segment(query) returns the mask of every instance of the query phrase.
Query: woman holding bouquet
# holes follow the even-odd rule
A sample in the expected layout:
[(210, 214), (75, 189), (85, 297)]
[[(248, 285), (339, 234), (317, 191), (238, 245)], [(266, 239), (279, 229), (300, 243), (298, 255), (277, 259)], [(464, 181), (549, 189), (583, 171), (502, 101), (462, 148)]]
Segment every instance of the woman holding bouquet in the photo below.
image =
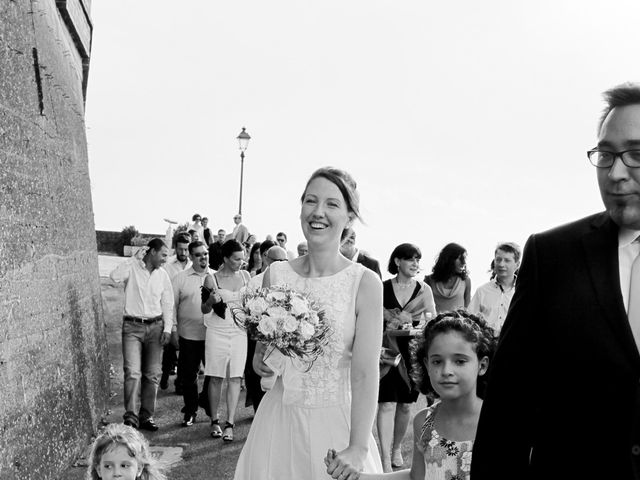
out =
[(335, 445), (338, 451), (333, 458), (332, 476), (341, 480), (356, 480), (360, 471), (381, 472), (381, 465), (374, 439), (371, 432), (375, 415), (379, 372), (378, 365), (382, 331), (382, 290), (379, 277), (366, 268), (343, 257), (339, 251), (341, 232), (359, 217), (359, 203), (355, 182), (346, 172), (332, 168), (322, 168), (313, 173), (303, 192), (300, 217), (302, 229), (308, 244), (308, 254), (291, 261), (271, 263), (265, 275), (264, 286), (287, 285), (318, 302), (331, 331), (322, 352), (311, 364), (305, 366), (304, 359), (291, 358), (270, 347), (265, 358), (266, 345), (258, 344), (254, 358), (254, 369), (265, 379), (271, 379), (272, 386), (265, 395), (255, 416), (245, 445), (239, 459), (234, 478), (238, 480), (287, 479), (299, 478), (318, 480), (328, 478), (324, 461), (327, 451)]
[(386, 473), (392, 471), (392, 467), (401, 467), (404, 463), (401, 453), (401, 443), (406, 433), (410, 417), (410, 404), (416, 402), (419, 393), (411, 377), (411, 363), (409, 349), (410, 336), (396, 336), (398, 330), (406, 331), (428, 319), (429, 315), (435, 316), (436, 310), (433, 296), (430, 286), (413, 278), (418, 274), (421, 255), (419, 247), (409, 243), (403, 243), (394, 249), (389, 259), (388, 272), (396, 276), (383, 284), (384, 330), (383, 344), (387, 356), (391, 357), (401, 354), (401, 359), (396, 366), (381, 364), (381, 374), (378, 403), (377, 425), (383, 468)]

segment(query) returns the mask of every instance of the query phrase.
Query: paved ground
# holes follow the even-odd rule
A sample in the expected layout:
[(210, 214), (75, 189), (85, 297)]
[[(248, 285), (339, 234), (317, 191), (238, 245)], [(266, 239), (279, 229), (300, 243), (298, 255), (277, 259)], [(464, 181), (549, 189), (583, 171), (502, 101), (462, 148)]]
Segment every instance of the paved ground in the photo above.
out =
[[(239, 411), (236, 416), (235, 441), (231, 443), (225, 443), (218, 439), (212, 439), (208, 433), (208, 417), (200, 410), (196, 425), (186, 428), (181, 427), (182, 414), (179, 412), (183, 405), (182, 397), (175, 395), (172, 381), (176, 377), (171, 377), (169, 389), (159, 391), (155, 418), (160, 428), (158, 432), (144, 432), (151, 445), (164, 448), (155, 449), (157, 454), (166, 457), (181, 450), (168, 450), (169, 446), (181, 448), (182, 459), (171, 467), (168, 477), (174, 480), (199, 479), (232, 480), (235, 465), (253, 418), (253, 409), (244, 407), (244, 392), (242, 392)], [(109, 422), (121, 422), (124, 411), (122, 391), (123, 380), (121, 346), (121, 319), (123, 304), (123, 289), (113, 285), (106, 276), (124, 258), (100, 255), (100, 269), (103, 304), (112, 368), (110, 411), (106, 419)], [(61, 478), (72, 480), (81, 480), (87, 467), (77, 466), (69, 469)], [(403, 453), (409, 467), (412, 448), (412, 434), (409, 430), (403, 444)], [(423, 408), (424, 402), (422, 397), (414, 409)], [(221, 411), (220, 419), (224, 421), (225, 415)], [(203, 377), (198, 379), (201, 386)]]

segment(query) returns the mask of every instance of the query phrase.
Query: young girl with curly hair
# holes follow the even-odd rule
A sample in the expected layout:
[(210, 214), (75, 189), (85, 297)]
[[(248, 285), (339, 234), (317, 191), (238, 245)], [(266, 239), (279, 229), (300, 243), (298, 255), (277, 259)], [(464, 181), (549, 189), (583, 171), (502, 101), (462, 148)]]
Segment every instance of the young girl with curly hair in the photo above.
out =
[[(382, 474), (360, 474), (360, 480), (393, 479), (422, 480), (440, 478), (469, 480), (473, 444), (481, 408), (489, 363), (495, 349), (495, 332), (484, 320), (461, 309), (442, 313), (426, 325), (423, 334), (416, 338), (412, 346), (413, 376), (422, 393), (435, 393), (439, 400), (429, 407), (419, 412), (414, 419), (414, 449), (411, 469)], [(330, 450), (326, 462), (333, 455)]]
[(86, 480), (110, 480), (114, 479), (127, 480), (167, 480), (162, 468), (150, 453), (149, 446), (143, 435), (135, 428), (122, 424), (108, 424), (93, 442), (86, 476)]

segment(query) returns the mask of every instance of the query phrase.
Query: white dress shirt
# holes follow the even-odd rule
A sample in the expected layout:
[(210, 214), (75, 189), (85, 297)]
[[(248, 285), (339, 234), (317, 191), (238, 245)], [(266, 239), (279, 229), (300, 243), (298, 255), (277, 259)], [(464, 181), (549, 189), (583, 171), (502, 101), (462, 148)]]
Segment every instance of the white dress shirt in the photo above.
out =
[(632, 230), (621, 228), (619, 232), (618, 241), (618, 251), (619, 269), (621, 293), (622, 293), (625, 309), (628, 313), (629, 299), (629, 294), (632, 264), (640, 252), (640, 242), (633, 242), (640, 235), (640, 231)]
[(164, 322), (163, 332), (170, 333), (172, 328), (174, 303), (173, 291), (168, 273), (162, 268), (156, 268), (150, 273), (143, 261), (134, 257), (120, 265), (110, 273), (110, 278), (117, 283), (124, 282), (125, 286), (124, 290), (125, 296), (124, 315), (129, 316), (148, 319), (162, 315)]
[(505, 288), (493, 280), (478, 287), (468, 307), (468, 311), (475, 314), (481, 314), (490, 326), (499, 332), (503, 325), (512, 299), (515, 291), (515, 283), (509, 288)]

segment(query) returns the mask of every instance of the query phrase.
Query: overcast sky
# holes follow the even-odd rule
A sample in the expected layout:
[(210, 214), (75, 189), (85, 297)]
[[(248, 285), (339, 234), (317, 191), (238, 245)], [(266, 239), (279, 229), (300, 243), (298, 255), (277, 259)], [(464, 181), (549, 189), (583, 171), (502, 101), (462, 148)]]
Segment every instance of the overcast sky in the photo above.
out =
[(496, 242), (510, 240), (523, 244), (529, 234), (602, 210), (594, 171), (584, 153), (595, 144), (596, 122), (602, 107), (601, 92), (618, 83), (640, 79), (640, 49), (639, 32), (640, 4), (637, 0), (461, 1), (454, 2), (351, 0), (224, 1), (107, 0), (91, 5), (94, 27), (86, 115), (96, 229), (119, 230), (132, 223), (142, 232), (165, 233), (165, 217), (184, 222), (195, 212), (210, 218), (210, 227), (231, 229), (238, 207), (240, 164), (237, 136), (244, 126), (252, 137), (244, 161), (243, 221), (258, 238), (284, 230), (292, 250), (302, 238), (299, 222), (299, 198), (308, 176), (318, 167), (331, 165), (348, 170), (358, 182), (365, 224), (357, 227), (358, 245), (386, 264), (391, 250), (401, 242), (415, 242), (423, 251), (422, 269), (429, 271), (440, 248), (452, 240), (467, 247), (474, 288), (488, 279), (486, 273)]

